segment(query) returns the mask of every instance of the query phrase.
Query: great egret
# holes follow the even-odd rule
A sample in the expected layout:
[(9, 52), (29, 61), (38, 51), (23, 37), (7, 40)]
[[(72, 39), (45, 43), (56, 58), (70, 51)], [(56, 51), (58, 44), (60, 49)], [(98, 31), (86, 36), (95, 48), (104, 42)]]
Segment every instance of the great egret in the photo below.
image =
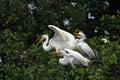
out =
[(87, 38), (86, 37), (84, 33), (80, 31), (79, 33), (74, 33), (75, 36), (80, 36), (81, 38), (80, 39), (76, 39), (77, 45), (78, 46), (76, 46), (80, 53), (86, 55), (86, 54), (91, 58), (95, 56), (93, 51), (91, 47), (85, 42), (83, 41)]
[[(46, 40), (43, 44), (43, 46), (44, 50), (49, 51), (52, 49), (55, 49), (58, 56), (59, 51), (65, 49), (66, 48), (71, 49), (75, 49), (79, 50), (80, 53), (86, 54), (90, 57), (93, 57), (94, 56), (94, 52), (92, 50), (88, 45), (88, 44), (84, 42), (85, 37), (84, 33), (80, 32), (79, 33), (78, 37), (79, 36), (81, 35), (81, 38), (79, 39), (75, 39), (75, 38), (72, 34), (61, 29), (53, 25), (48, 25), (49, 28), (55, 32), (54, 36), (49, 40), (49, 37), (46, 35), (45, 35), (42, 37), (46, 39)], [(38, 45), (40, 41), (39, 41), (37, 45)]]
[(60, 53), (59, 55), (64, 57), (59, 59), (59, 63), (63, 65), (67, 65), (71, 64), (71, 66), (75, 67), (75, 65), (80, 65), (81, 64), (85, 66), (89, 66), (88, 65), (90, 61), (90, 60), (81, 55), (80, 53), (70, 49), (65, 49), (60, 51), (61, 55)]
[[(48, 25), (49, 28), (55, 32), (54, 36), (49, 40), (49, 37), (46, 35), (45, 35), (42, 37), (46, 39), (46, 40), (43, 44), (43, 46), (44, 50), (48, 51), (54, 48), (55, 48), (57, 54), (60, 50), (61, 50), (65, 48), (67, 48), (74, 49), (75, 47), (75, 38), (72, 34), (61, 29), (53, 25)], [(39, 41), (37, 45), (38, 45), (40, 41)]]

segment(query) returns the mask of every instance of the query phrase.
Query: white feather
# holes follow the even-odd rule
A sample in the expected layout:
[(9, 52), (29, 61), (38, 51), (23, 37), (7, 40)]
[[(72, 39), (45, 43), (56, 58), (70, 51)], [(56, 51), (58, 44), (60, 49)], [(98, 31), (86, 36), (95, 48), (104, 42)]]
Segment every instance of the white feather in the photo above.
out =
[(54, 35), (49, 41), (49, 37), (46, 35), (42, 35), (45, 37), (42, 37), (46, 39), (46, 40), (43, 44), (43, 46), (44, 50), (49, 51), (53, 49), (57, 50), (55, 51), (58, 52), (63, 49), (66, 48), (70, 48), (71, 49), (75, 48), (75, 41), (76, 43), (74, 36), (70, 33), (60, 29), (60, 28), (57, 27), (53, 25), (49, 25), (47, 26), (56, 33)]
[(81, 55), (80, 53), (70, 49), (63, 49), (73, 56), (75, 57), (73, 58), (76, 58), (79, 62), (85, 66), (89, 66), (88, 65), (90, 61), (90, 60)]
[(59, 63), (63, 65), (67, 65), (71, 64), (71, 66), (75, 67), (75, 65), (80, 65), (81, 64), (85, 66), (89, 66), (88, 65), (90, 61), (90, 60), (86, 58), (79, 53), (70, 49), (65, 49), (60, 51), (61, 54), (60, 55), (64, 57), (59, 59)]
[(84, 41), (86, 38), (85, 34), (82, 32), (77, 33), (80, 34), (81, 38), (80, 39), (76, 39), (77, 44), (77, 48), (81, 54), (86, 54), (91, 58), (95, 56), (95, 55), (91, 47), (85, 42)]

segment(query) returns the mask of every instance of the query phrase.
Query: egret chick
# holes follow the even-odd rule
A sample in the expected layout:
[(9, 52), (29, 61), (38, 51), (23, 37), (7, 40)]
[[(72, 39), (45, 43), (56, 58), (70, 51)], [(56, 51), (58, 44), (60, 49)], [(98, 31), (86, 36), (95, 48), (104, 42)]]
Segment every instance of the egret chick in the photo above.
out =
[(90, 61), (90, 60), (81, 55), (80, 53), (70, 49), (65, 49), (60, 51), (61, 55), (60, 53), (59, 55), (64, 57), (59, 59), (59, 63), (63, 65), (69, 65), (69, 64), (73, 67), (75, 68), (75, 65), (80, 65), (81, 64), (85, 66), (89, 66), (88, 65)]

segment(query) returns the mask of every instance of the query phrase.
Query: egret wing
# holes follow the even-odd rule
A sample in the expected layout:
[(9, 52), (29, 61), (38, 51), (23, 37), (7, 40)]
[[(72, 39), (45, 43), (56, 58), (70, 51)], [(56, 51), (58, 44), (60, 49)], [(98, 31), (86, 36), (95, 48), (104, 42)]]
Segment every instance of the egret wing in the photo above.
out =
[(71, 34), (65, 31), (60, 29), (57, 27), (53, 25), (51, 25), (47, 26), (55, 32), (55, 36), (56, 38), (59, 34), (59, 38), (65, 41), (70, 42), (72, 39), (75, 40), (74, 36)]
[(81, 50), (82, 49), (83, 52), (87, 54), (90, 58), (95, 56), (93, 51), (90, 46), (86, 43), (84, 42), (80, 42), (79, 44), (78, 42), (78, 46)]

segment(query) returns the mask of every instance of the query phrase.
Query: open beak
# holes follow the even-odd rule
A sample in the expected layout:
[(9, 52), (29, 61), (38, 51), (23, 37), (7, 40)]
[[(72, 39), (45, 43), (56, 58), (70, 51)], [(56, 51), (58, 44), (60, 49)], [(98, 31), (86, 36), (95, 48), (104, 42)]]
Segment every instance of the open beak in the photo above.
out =
[(76, 38), (80, 38), (81, 35), (77, 33), (73, 33), (73, 34)]
[(43, 39), (41, 37), (36, 45), (37, 47), (41, 42), (42, 44)]

